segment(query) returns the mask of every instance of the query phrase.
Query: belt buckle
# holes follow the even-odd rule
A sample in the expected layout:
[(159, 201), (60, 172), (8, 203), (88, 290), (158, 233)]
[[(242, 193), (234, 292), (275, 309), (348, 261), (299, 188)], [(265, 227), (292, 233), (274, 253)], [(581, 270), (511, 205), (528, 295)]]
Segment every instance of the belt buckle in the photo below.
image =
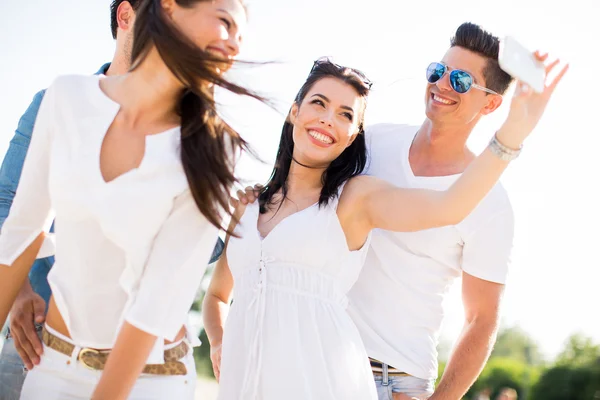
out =
[(79, 352), (78, 359), (87, 369), (92, 370), (97, 370), (97, 369), (87, 364), (82, 357), (83, 355), (88, 353), (98, 355), (101, 353), (98, 350), (89, 348), (84, 348)]

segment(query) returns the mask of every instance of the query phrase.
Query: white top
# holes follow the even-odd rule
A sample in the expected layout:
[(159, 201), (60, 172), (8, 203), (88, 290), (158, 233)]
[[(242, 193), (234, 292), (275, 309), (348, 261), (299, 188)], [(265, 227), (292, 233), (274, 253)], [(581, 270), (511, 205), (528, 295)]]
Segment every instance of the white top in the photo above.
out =
[[(457, 225), (409, 233), (397, 233), (375, 229), (365, 266), (357, 283), (350, 293), (350, 313), (359, 328), (369, 356), (422, 379), (435, 379), (437, 375), (437, 346), (439, 332), (444, 315), (443, 301), (452, 284), (462, 272), (492, 282), (505, 283), (513, 237), (513, 212), (504, 188), (499, 183), (468, 217)], [(409, 150), (418, 127), (402, 125), (382, 124), (371, 127), (367, 132), (367, 141), (370, 153), (367, 174), (386, 180), (399, 187), (446, 190), (460, 175), (437, 177), (415, 177), (408, 160)]]
[(234, 280), (234, 299), (224, 330), (219, 400), (259, 399), (264, 400), (336, 400), (340, 399), (377, 400), (373, 377), (359, 333), (346, 311), (347, 300), (346, 295), (358, 277), (365, 258), (368, 241), (361, 250), (350, 251), (336, 212), (337, 198), (325, 206), (314, 205), (285, 218), (261, 241), (257, 228), (259, 212), (258, 202), (248, 206), (236, 230), (242, 238), (230, 238), (227, 251), (227, 258)]
[[(140, 166), (106, 183), (101, 175), (99, 158), (104, 136), (121, 107), (101, 91), (98, 76), (67, 76), (57, 78), (47, 91), (39, 111), (16, 195), (0, 236), (0, 263), (10, 265), (43, 230), (47, 233), (55, 214), (56, 241), (54, 266), (48, 276), (54, 299), (74, 341), (78, 346), (94, 348), (112, 348), (123, 320), (158, 338), (148, 363), (163, 363), (163, 339), (174, 340), (179, 330), (183, 326), (217, 239), (218, 230), (203, 217), (193, 201), (179, 156), (180, 128), (175, 128), (146, 138), (145, 154)], [(38, 258), (55, 252), (47, 241)]]

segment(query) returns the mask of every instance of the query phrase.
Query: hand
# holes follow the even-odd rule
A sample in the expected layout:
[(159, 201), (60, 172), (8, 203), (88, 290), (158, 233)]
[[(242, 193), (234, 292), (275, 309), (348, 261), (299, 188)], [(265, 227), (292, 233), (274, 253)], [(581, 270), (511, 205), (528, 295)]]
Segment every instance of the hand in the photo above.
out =
[(251, 204), (257, 200), (260, 193), (263, 189), (263, 185), (257, 184), (253, 187), (249, 186), (245, 188), (245, 191), (239, 190), (237, 192), (237, 199), (233, 197), (230, 198), (230, 204), (233, 208), (237, 208), (240, 203), (244, 205)]
[[(546, 83), (543, 93), (535, 93), (528, 85), (517, 80), (516, 85), (515, 93), (511, 102), (509, 114), (499, 134), (498, 138), (501, 143), (508, 147), (516, 149), (520, 146), (522, 142), (533, 130), (539, 121), (556, 87), (568, 70), (569, 65), (567, 63), (554, 78), (550, 81), (548, 76), (553, 69), (559, 64), (560, 60), (557, 59), (550, 63), (546, 63), (545, 74), (546, 72)], [(545, 63), (548, 58), (548, 53), (543, 54), (537, 51), (533, 54), (537, 60)], [(500, 133), (505, 129), (507, 130), (500, 135)]]
[(213, 368), (213, 373), (218, 383), (220, 379), (220, 369), (222, 350), (222, 344), (219, 345), (215, 346), (211, 346), (210, 351), (210, 356)]
[(42, 344), (36, 331), (34, 322), (42, 324), (45, 319), (45, 311), (46, 305), (44, 300), (32, 290), (28, 278), (23, 285), (16, 298), (10, 313), (10, 333), (13, 338), (16, 349), (23, 361), (26, 368), (29, 370), (33, 369), (34, 365), (38, 365), (43, 351)]

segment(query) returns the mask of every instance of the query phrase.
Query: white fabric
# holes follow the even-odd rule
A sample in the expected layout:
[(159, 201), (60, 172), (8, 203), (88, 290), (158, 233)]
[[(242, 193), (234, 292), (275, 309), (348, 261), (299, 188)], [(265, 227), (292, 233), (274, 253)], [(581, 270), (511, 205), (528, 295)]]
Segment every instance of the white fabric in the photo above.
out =
[(346, 294), (355, 281), (363, 264), (368, 242), (359, 250), (349, 252), (345, 236), (336, 213), (337, 200), (324, 207), (314, 205), (284, 219), (261, 241), (257, 228), (259, 212), (257, 203), (248, 206), (237, 229), (242, 239), (231, 238), (228, 245), (227, 259), (234, 278), (234, 299), (224, 330), (219, 400), (336, 400), (340, 399), (373, 400), (377, 398), (373, 378), (366, 353), (357, 330), (346, 312)]
[(112, 348), (123, 320), (158, 338), (148, 363), (163, 363), (163, 339), (173, 340), (184, 323), (217, 239), (218, 231), (199, 212), (190, 193), (179, 155), (180, 129), (176, 128), (146, 138), (145, 155), (140, 166), (107, 183), (103, 179), (99, 165), (100, 151), (104, 137), (120, 106), (104, 95), (99, 86), (100, 77), (69, 76), (58, 78), (47, 91), (40, 108), (20, 181), (13, 204), (0, 234), (0, 263), (10, 265), (41, 231), (47, 232), (56, 212), (56, 261), (48, 277), (55, 301), (74, 342), (82, 347), (99, 348)]
[[(514, 223), (511, 205), (503, 187), (498, 183), (488, 195), (466, 219), (457, 225), (409, 233), (399, 233), (375, 230), (364, 268), (358, 281), (349, 294), (350, 304), (349, 311), (360, 331), (369, 356), (414, 376), (424, 379), (435, 379), (437, 375), (437, 346), (439, 332), (444, 315), (443, 300), (454, 281), (464, 272), (487, 281), (505, 283), (512, 244)], [(440, 177), (417, 177), (413, 175), (408, 158), (409, 150), (418, 127), (402, 125), (383, 124), (374, 126), (367, 130), (367, 140), (370, 156), (367, 174), (386, 180), (399, 187), (446, 190), (460, 175)]]
[[(76, 359), (81, 349), (76, 347), (72, 356), (67, 356), (44, 345), (44, 352), (40, 360), (40, 364), (36, 366), (27, 374), (21, 394), (20, 400), (87, 400), (91, 398), (92, 394), (100, 379), (102, 371), (91, 370)], [(175, 376), (162, 376), (143, 374), (138, 378), (128, 398), (130, 400), (193, 400), (197, 378), (192, 350), (188, 352), (180, 361), (186, 365), (187, 375)], [(48, 328), (52, 333), (71, 343), (69, 339)], [(180, 342), (168, 346), (173, 347)]]

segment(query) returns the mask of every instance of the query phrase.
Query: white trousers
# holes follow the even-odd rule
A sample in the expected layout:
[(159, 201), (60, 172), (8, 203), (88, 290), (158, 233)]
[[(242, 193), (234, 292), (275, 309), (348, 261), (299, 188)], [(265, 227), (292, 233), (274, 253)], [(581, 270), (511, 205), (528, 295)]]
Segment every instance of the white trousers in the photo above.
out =
[[(90, 370), (76, 359), (81, 348), (77, 347), (71, 356), (67, 356), (44, 345), (44, 350), (40, 363), (28, 372), (21, 394), (21, 400), (76, 400), (90, 399), (103, 371)], [(196, 381), (196, 371), (192, 350), (181, 360), (187, 367), (187, 376), (169, 376), (142, 374), (137, 380), (128, 398), (130, 400), (194, 400)], [(69, 339), (55, 332), (50, 332), (71, 343)]]

